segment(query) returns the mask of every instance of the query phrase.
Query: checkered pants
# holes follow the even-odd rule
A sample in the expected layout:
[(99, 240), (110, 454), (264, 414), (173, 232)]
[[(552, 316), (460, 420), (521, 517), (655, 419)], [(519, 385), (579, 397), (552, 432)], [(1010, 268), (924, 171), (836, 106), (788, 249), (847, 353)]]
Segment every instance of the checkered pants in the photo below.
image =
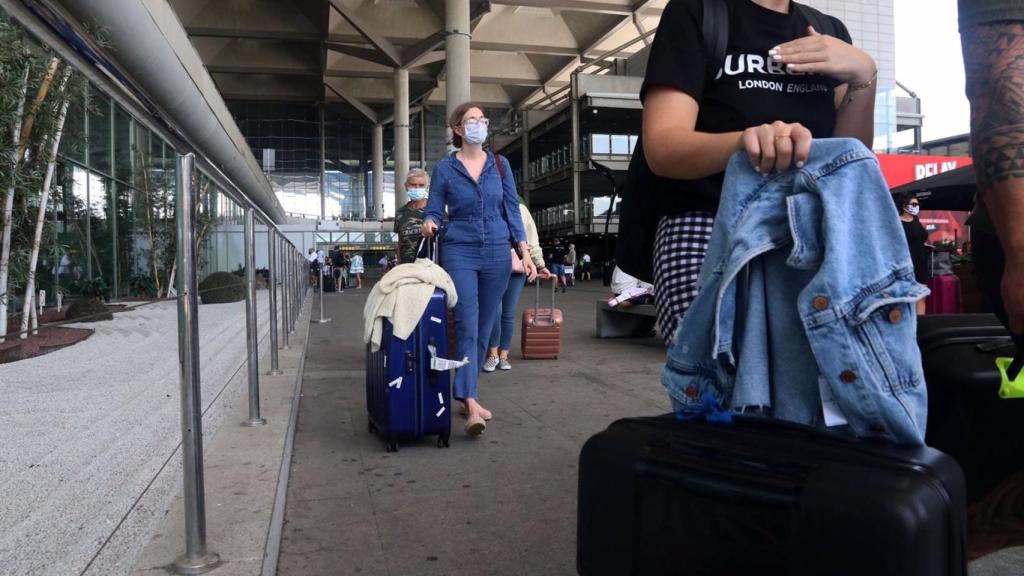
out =
[(654, 282), (658, 329), (668, 347), (681, 316), (687, 310), (697, 294), (697, 280), (710, 239), (714, 218), (709, 212), (689, 212), (679, 216), (665, 216), (660, 219), (655, 240), (654, 257)]

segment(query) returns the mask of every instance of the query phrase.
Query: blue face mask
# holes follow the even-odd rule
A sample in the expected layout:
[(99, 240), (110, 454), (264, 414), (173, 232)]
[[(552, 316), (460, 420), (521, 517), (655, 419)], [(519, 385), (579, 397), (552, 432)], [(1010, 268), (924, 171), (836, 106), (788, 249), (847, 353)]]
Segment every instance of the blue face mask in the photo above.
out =
[(407, 190), (409, 199), (413, 201), (419, 201), (427, 198), (428, 193), (426, 188), (408, 188)]
[(477, 124), (465, 125), (464, 128), (464, 139), (467, 143), (476, 145), (484, 143), (487, 139), (488, 133), (488, 126), (481, 123), (475, 123)]

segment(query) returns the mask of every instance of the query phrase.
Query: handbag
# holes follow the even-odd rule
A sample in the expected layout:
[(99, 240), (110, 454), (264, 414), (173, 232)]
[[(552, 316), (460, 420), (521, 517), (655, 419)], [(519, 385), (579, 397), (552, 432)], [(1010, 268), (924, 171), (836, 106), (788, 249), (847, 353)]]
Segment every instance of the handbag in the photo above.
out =
[(511, 248), (510, 250), (511, 254), (511, 274), (525, 274), (525, 267), (522, 260), (515, 249)]

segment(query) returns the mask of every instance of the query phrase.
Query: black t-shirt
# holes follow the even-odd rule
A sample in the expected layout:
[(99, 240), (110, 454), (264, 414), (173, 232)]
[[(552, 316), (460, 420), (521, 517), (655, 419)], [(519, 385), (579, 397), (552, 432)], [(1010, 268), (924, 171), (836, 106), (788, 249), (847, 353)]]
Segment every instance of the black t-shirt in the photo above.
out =
[(925, 243), (926, 244), (928, 237), (928, 233), (918, 218), (914, 218), (911, 222), (901, 221), (908, 242), (908, 246), (914, 269), (915, 279), (918, 283), (925, 284), (930, 277), (929, 257)]
[[(833, 133), (836, 117), (833, 92), (839, 81), (821, 75), (789, 74), (768, 55), (769, 50), (783, 43), (806, 36), (809, 23), (799, 11), (791, 8), (790, 14), (782, 14), (760, 6), (749, 0), (726, 0), (730, 20), (725, 62), (715, 64), (714, 79), (709, 81), (708, 58), (704, 51), (701, 27), (703, 11), (702, 0), (671, 0), (663, 13), (650, 55), (646, 75), (640, 95), (642, 101), (650, 87), (660, 85), (675, 88), (693, 97), (700, 106), (695, 130), (710, 133), (732, 132), (779, 120), (789, 123), (798, 122), (807, 127), (815, 138), (829, 137)], [(725, 173), (720, 173), (700, 180), (681, 181), (659, 197), (659, 214), (676, 215), (690, 211), (716, 212)], [(828, 16), (834, 26), (836, 37), (851, 43), (847, 28), (837, 19)]]
[(568, 253), (568, 247), (563, 244), (553, 246), (552, 253), (551, 264), (566, 264), (566, 257)]

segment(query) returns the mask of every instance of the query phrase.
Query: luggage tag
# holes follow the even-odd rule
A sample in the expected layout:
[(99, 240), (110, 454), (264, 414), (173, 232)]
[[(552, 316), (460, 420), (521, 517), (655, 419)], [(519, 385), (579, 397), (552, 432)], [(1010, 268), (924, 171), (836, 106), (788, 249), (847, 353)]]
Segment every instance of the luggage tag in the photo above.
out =
[(469, 364), (470, 360), (466, 357), (459, 361), (437, 357), (436, 347), (428, 344), (428, 350), (431, 356), (430, 365), (431, 370), (438, 371), (445, 371), (453, 369), (457, 369)]
[(1014, 336), (1014, 341), (1017, 345), (1017, 353), (1015, 358), (1000, 357), (996, 359), (996, 365), (999, 370), (1001, 377), (1001, 385), (999, 391), (1000, 398), (1005, 399), (1015, 399), (1024, 398), (1024, 353), (1024, 336)]

